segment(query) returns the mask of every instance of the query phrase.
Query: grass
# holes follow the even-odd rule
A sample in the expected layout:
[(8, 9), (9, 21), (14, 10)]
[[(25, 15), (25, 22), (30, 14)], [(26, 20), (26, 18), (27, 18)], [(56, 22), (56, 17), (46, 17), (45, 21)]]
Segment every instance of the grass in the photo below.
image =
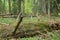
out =
[[(23, 19), (23, 23), (31, 23), (29, 22), (33, 23), (38, 21), (38, 19), (43, 22), (44, 21), (49, 21), (49, 18), (47, 17), (42, 16), (44, 17), (38, 17), (40, 18), (36, 17), (32, 18), (32, 19), (29, 17), (27, 17)], [(0, 23), (4, 23), (9, 24), (15, 23), (16, 19), (12, 18), (0, 18)], [(57, 19), (55, 20), (60, 20), (60, 17), (52, 17), (51, 20)]]
[(0, 18), (0, 23), (2, 23), (11, 24), (15, 22), (15, 19), (13, 18)]
[[(46, 27), (45, 28), (46, 25), (44, 24), (48, 24), (49, 20), (49, 18), (45, 17), (41, 17), (40, 16), (40, 21), (38, 20), (39, 18), (33, 17), (35, 18), (31, 18), (33, 19), (26, 17), (28, 18), (24, 18), (22, 23), (21, 26), (25, 28), (22, 29), (26, 30), (38, 28), (38, 27), (42, 29), (43, 31)], [(16, 40), (39, 40), (37, 39), (42, 40), (59, 40), (60, 38), (60, 30), (58, 31), (47, 32), (44, 36), (44, 33), (41, 34), (43, 35), (31, 37), (27, 38), (19, 38)], [(1, 24), (2, 23), (11, 24), (15, 23), (16, 19), (12, 18), (0, 18), (0, 26)], [(6, 35), (4, 34), (9, 33), (11, 32), (5, 29), (3, 30), (4, 27), (6, 27), (4, 24), (3, 28), (1, 25), (0, 27), (2, 27), (2, 29), (0, 29), (0, 36), (2, 36), (2, 34)], [(57, 20), (60, 21), (59, 16), (58, 18), (56, 17)], [(10, 39), (11, 40), (14, 38)], [(52, 18), (52, 20), (53, 20), (53, 19)], [(13, 26), (13, 28), (14, 28), (14, 27)], [(12, 31), (12, 30), (11, 29), (11, 31)], [(2, 40), (2, 39), (1, 38), (1, 40)], [(4, 38), (4, 40), (5, 40), (5, 39)], [(6, 40), (7, 40), (7, 39), (6, 38)]]
[[(45, 34), (45, 36), (43, 35), (37, 36), (26, 38), (19, 38), (16, 40), (60, 40), (60, 31), (56, 31), (58, 32), (54, 31), (52, 32), (47, 32), (49, 33)], [(14, 39), (16, 38), (10, 38), (12, 39), (8, 39), (10, 40)], [(7, 39), (3, 39), (6, 40), (7, 40)]]

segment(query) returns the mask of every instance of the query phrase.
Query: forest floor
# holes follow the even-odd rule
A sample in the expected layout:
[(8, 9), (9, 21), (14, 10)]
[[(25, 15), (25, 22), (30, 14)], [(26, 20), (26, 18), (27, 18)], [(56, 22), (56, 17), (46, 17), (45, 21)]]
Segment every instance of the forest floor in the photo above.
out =
[[(13, 32), (14, 29), (15, 27), (14, 26), (16, 25), (16, 19), (13, 18), (0, 18), (0, 38), (1, 40), (8, 40), (9, 39), (9, 40), (16, 40), (17, 39), (17, 40), (59, 40), (60, 39), (60, 30), (51, 30), (51, 31), (48, 31), (49, 30), (48, 28), (49, 28), (49, 26), (47, 26), (49, 24), (49, 21), (51, 21), (51, 20), (57, 20), (59, 23), (60, 24), (60, 20), (59, 17), (53, 18), (51, 20), (49, 20), (49, 18), (46, 17), (37, 18), (35, 17), (35, 18), (24, 18), (21, 24), (19, 27), (17, 31), (18, 34), (17, 34), (17, 37), (19, 35), (21, 36), (20, 33), (19, 33), (20, 31), (26, 31), (24, 32), (25, 33), (25, 32), (29, 32), (27, 33), (28, 36), (24, 37), (24, 38), (20, 38), (19, 36), (18, 38), (14, 38), (14, 37), (9, 37), (8, 38), (6, 37), (6, 38), (3, 38), (3, 36), (6, 36), (7, 34), (10, 34), (11, 32)], [(40, 35), (35, 35), (35, 33)], [(33, 35), (35, 35), (34, 37)], [(23, 32), (22, 32), (23, 33)], [(33, 35), (32, 35), (33, 34)], [(23, 35), (24, 36), (24, 35)], [(31, 35), (32, 35), (32, 36)], [(29, 37), (28, 36), (29, 36)], [(32, 36), (33, 36), (33, 37)]]

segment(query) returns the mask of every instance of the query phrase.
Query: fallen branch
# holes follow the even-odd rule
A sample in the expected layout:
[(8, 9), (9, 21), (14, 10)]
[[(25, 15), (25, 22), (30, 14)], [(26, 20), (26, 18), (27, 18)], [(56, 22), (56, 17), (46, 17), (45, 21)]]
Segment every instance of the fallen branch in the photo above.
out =
[(22, 18), (21, 13), (19, 13), (19, 14), (16, 21), (17, 21), (17, 26), (16, 24), (15, 28), (13, 32), (13, 34), (14, 36), (18, 28), (22, 21), (23, 17)]

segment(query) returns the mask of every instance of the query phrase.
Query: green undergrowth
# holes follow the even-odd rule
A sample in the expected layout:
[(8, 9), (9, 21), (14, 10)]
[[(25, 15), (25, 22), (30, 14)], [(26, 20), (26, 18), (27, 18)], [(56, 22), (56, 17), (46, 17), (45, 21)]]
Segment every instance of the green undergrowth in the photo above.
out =
[[(33, 37), (29, 37), (29, 38), (17, 38), (17, 40), (59, 40), (60, 39), (60, 30), (59, 31), (55, 31), (53, 30), (51, 32), (48, 31), (48, 28), (49, 28), (49, 19), (48, 18), (42, 18), (38, 20), (38, 18), (33, 18), (32, 20), (31, 18), (24, 18), (18, 29), (17, 32), (20, 32), (20, 31), (27, 31), (29, 32), (32, 31), (32, 32), (38, 31), (38, 32), (42, 32), (42, 35), (38, 35)], [(0, 27), (2, 27), (2, 28), (0, 28), (0, 38), (2, 36), (12, 32), (12, 31), (15, 27), (13, 25), (16, 25), (16, 22), (15, 21), (16, 21), (16, 19), (8, 18), (6, 19), (6, 18), (3, 19), (3, 18), (0, 18), (0, 24), (1, 26)], [(11, 28), (8, 26), (8, 28), (6, 30), (5, 27), (7, 27), (6, 25), (1, 25), (1, 23), (11, 24), (12, 25)], [(12, 38), (8, 40), (11, 40), (16, 38)], [(59, 18), (56, 19), (59, 21)], [(8, 29), (9, 27), (11, 30)], [(45, 31), (47, 32), (45, 33)], [(3, 40), (5, 40), (4, 38)], [(33, 31), (33, 30), (35, 30)], [(53, 20), (53, 19), (52, 20)], [(3, 27), (2, 27), (3, 26)], [(6, 39), (7, 40), (7, 39)]]
[(0, 38), (2, 40), (17, 40), (15, 39), (20, 40), (60, 40), (60, 30), (57, 31), (47, 32), (46, 34), (42, 33), (42, 35), (34, 36), (35, 37), (31, 37), (27, 38), (29, 37), (25, 38), (9, 38), (11, 39), (7, 38), (2, 39)]

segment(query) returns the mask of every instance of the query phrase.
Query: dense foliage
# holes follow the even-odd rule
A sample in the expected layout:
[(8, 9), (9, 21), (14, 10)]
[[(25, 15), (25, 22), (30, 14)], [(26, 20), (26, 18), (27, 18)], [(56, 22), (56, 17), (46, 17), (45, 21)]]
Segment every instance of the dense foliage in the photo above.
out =
[[(37, 15), (42, 13), (42, 14), (47, 14), (48, 13), (48, 10), (50, 10), (50, 12), (51, 14), (56, 16), (59, 13), (60, 10), (60, 1), (59, 0), (50, 0), (50, 4), (49, 4), (49, 0), (23, 0), (21, 1), (21, 10), (22, 10), (22, 12), (25, 16), (27, 13), (28, 15)], [(1, 5), (0, 5), (0, 14), (9, 14), (9, 11), (12, 11), (10, 13), (12, 13), (12, 14), (18, 14), (18, 0), (10, 0), (10, 2), (9, 2), (9, 0), (0, 0), (0, 3)], [(50, 9), (49, 9), (49, 5), (51, 6)], [(11, 5), (9, 6), (9, 5)], [(9, 3), (10, 3), (10, 4)], [(48, 4), (49, 4), (49, 5)], [(11, 7), (10, 7), (11, 6)], [(53, 13), (53, 14), (52, 13)]]

